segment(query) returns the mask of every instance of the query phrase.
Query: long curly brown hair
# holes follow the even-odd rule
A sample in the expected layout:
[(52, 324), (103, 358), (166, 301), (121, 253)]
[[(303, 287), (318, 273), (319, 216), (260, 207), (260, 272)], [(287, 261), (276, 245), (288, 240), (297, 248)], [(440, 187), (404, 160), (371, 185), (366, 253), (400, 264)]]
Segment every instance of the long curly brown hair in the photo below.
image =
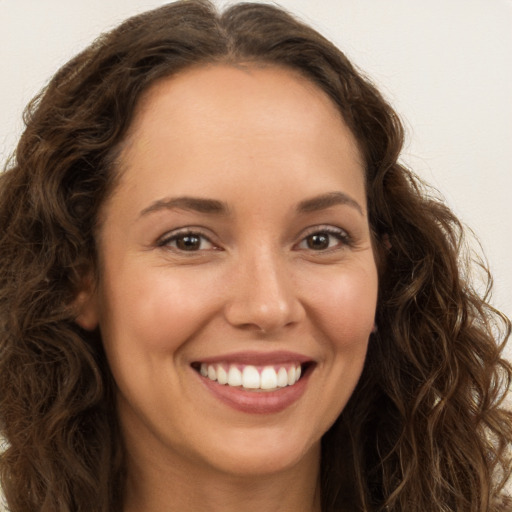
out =
[(511, 329), (510, 322), (473, 288), (472, 257), (465, 249), (463, 230), (456, 217), (398, 162), (404, 135), (399, 119), (368, 79), (364, 78), (338, 49), (320, 35), (273, 5), (238, 4), (219, 14), (208, 1), (194, 0), (173, 3), (132, 18), (99, 39), (64, 66), (25, 111), (26, 128), (14, 155), (0, 179), (0, 429), (7, 443), (0, 459), (1, 483), (11, 512), (118, 512), (123, 509), (124, 457), (115, 410), (115, 386), (105, 358), (99, 333), (82, 331), (75, 322), (74, 299), (86, 273), (97, 271), (95, 232), (98, 210), (116, 185), (116, 161), (141, 94), (156, 81), (191, 66), (212, 63), (265, 62), (297, 70), (330, 96), (358, 141), (366, 163), (368, 205), (380, 263), (380, 294), (377, 313), (378, 332), (372, 336), (362, 377), (348, 405), (322, 440), (322, 497), (323, 511), (481, 512), (505, 510), (503, 488), (511, 470), (512, 416), (501, 404), (512, 377), (512, 368), (500, 355)]

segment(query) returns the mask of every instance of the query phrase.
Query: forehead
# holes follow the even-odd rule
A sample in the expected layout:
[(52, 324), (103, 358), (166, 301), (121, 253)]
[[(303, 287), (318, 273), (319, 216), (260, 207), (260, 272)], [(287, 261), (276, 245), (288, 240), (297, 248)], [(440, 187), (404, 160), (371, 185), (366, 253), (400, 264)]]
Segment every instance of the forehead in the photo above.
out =
[(120, 158), (121, 175), (119, 191), (136, 188), (140, 207), (162, 194), (180, 194), (221, 198), (232, 191), (250, 196), (252, 187), (262, 191), (262, 197), (278, 188), (291, 193), (295, 186), (298, 195), (304, 195), (304, 187), (312, 195), (349, 187), (364, 202), (364, 166), (356, 142), (333, 101), (318, 87), (296, 72), (274, 66), (251, 66), (208, 65), (187, 70), (175, 76), (161, 80), (148, 90), (141, 100)]
[[(284, 136), (315, 139), (320, 136), (328, 140), (328, 130), (321, 128), (327, 124), (336, 126), (342, 131), (347, 147), (363, 165), (357, 142), (345, 123), (339, 110), (330, 97), (319, 87), (297, 71), (273, 65), (252, 63), (235, 65), (219, 64), (209, 64), (187, 69), (171, 77), (160, 80), (146, 91), (138, 103), (128, 137), (131, 146), (147, 132), (168, 134), (170, 124), (182, 135), (192, 135), (199, 140), (204, 133), (203, 129), (207, 124), (209, 135), (232, 136), (239, 141), (269, 134), (269, 127)], [(338, 137), (337, 144), (343, 143)]]

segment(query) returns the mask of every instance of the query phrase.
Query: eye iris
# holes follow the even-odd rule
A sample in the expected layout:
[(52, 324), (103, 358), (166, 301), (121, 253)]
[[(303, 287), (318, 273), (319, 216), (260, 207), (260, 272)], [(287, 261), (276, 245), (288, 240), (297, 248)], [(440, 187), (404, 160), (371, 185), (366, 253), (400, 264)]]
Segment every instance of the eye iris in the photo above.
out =
[(176, 245), (180, 250), (189, 251), (198, 250), (200, 247), (201, 241), (199, 236), (195, 235), (184, 235), (179, 237), (176, 241)]
[(326, 233), (318, 233), (312, 235), (308, 237), (307, 242), (308, 248), (315, 250), (320, 250), (325, 249), (329, 247), (329, 235)]

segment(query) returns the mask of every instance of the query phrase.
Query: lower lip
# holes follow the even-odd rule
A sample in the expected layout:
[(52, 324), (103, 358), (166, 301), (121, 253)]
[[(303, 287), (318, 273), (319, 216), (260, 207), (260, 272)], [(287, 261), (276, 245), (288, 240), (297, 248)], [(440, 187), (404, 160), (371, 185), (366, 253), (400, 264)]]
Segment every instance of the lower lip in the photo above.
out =
[(222, 402), (232, 408), (245, 413), (256, 414), (269, 414), (281, 412), (293, 404), (304, 394), (309, 377), (309, 370), (298, 382), (291, 386), (287, 386), (274, 391), (248, 391), (238, 387), (233, 387), (226, 385), (222, 385), (203, 376), (196, 372), (198, 376), (211, 393)]

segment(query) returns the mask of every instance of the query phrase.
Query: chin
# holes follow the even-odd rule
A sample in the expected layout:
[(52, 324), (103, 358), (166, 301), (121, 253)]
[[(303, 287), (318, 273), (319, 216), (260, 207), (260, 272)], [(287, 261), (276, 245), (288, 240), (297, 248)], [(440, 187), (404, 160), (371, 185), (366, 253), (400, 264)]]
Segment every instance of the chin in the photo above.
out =
[(320, 462), (320, 440), (311, 445), (290, 438), (290, 434), (286, 433), (282, 436), (273, 436), (267, 432), (259, 432), (252, 435), (246, 432), (235, 439), (231, 436), (229, 445), (223, 450), (210, 455), (210, 465), (224, 473), (239, 477), (269, 476), (289, 470), (301, 464), (309, 464), (313, 467)]

